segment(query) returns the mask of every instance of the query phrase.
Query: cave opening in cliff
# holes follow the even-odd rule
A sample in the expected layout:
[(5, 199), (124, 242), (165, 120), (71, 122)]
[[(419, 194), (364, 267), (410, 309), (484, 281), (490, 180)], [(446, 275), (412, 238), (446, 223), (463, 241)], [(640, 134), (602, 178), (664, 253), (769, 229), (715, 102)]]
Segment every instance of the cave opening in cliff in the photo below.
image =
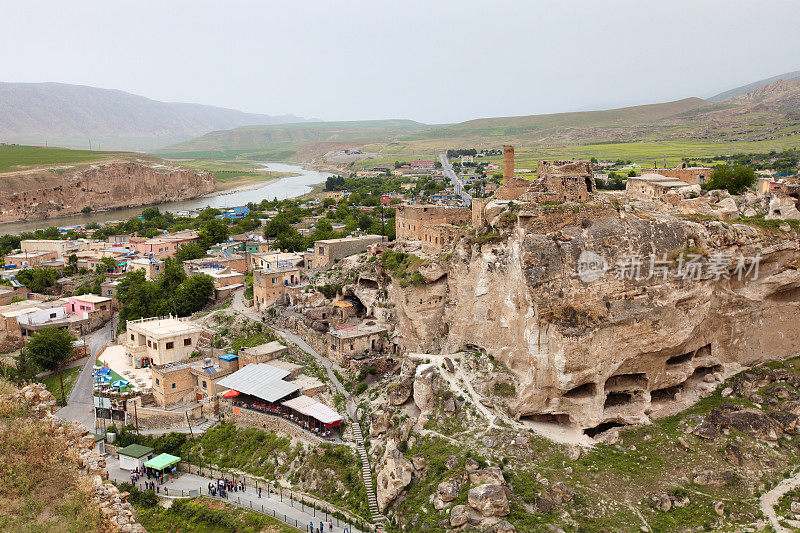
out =
[(343, 295), (344, 300), (345, 300), (353, 305), (352, 311), (348, 314), (351, 316), (355, 316), (362, 319), (367, 316), (367, 307), (363, 303), (354, 293), (351, 289), (347, 289)]
[(667, 359), (666, 364), (669, 366), (677, 366), (682, 364), (687, 363), (693, 358), (693, 353), (689, 352), (684, 354), (673, 356)]
[(604, 408), (615, 407), (624, 405), (632, 402), (633, 398), (632, 394), (628, 392), (611, 392), (607, 394), (604, 404)]
[(541, 414), (534, 414), (521, 417), (521, 421), (526, 421), (538, 423), (545, 423), (566, 426), (571, 424), (571, 420), (568, 414), (560, 414), (545, 413)]
[(610, 429), (620, 427), (624, 427), (624, 424), (608, 421), (610, 422), (604, 422), (596, 426), (589, 428), (584, 429), (584, 434), (592, 438), (599, 434), (604, 432)]
[(718, 372), (722, 372), (723, 368), (722, 365), (718, 365), (703, 366), (697, 367), (692, 374), (689, 379), (701, 379), (710, 374)]
[(378, 282), (372, 279), (362, 277), (358, 281), (358, 285), (364, 288), (371, 289), (379, 289), (379, 285)]
[(591, 398), (596, 394), (597, 390), (596, 383), (585, 383), (571, 389), (563, 394), (563, 397), (567, 398), (576, 399)]
[(711, 344), (708, 344), (698, 349), (695, 353), (695, 359), (703, 359), (707, 358), (711, 356)]
[(676, 396), (682, 389), (682, 385), (678, 385), (674, 386), (658, 389), (656, 389), (651, 392), (651, 403), (659, 403), (673, 401), (675, 400)]
[(617, 390), (643, 390), (647, 388), (648, 383), (648, 379), (645, 373), (632, 373), (628, 374), (620, 374), (609, 377), (606, 382), (605, 387), (606, 391)]

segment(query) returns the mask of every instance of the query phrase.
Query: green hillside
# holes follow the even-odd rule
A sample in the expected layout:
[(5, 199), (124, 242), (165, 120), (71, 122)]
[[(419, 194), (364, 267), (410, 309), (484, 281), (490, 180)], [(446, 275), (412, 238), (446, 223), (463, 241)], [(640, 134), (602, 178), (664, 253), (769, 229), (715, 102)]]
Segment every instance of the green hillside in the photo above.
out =
[(78, 150), (59, 148), (48, 148), (31, 146), (9, 145), (2, 145), (0, 149), (0, 172), (6, 172), (20, 170), (48, 165), (71, 164), (113, 158), (132, 154), (127, 152), (117, 152)]
[(431, 126), (408, 120), (375, 120), (370, 121), (317, 122), (277, 125), (240, 127), (231, 130), (215, 131), (198, 138), (157, 151), (158, 154), (173, 154), (221, 151), (230, 154), (252, 151), (289, 149), (308, 143), (331, 143), (383, 141), (393, 137), (418, 132), (431, 128)]

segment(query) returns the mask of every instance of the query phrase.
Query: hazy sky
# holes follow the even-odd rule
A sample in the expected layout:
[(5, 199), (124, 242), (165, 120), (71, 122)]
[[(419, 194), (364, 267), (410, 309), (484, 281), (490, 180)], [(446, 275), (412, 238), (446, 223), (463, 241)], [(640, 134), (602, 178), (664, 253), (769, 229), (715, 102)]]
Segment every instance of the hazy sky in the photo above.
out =
[(289, 113), (328, 120), (407, 118), (436, 124), (489, 116), (518, 115), (613, 107), (712, 94), (766, 77), (800, 69), (800, 5), (799, 1), (714, 0), (471, 1), (402, 0), (338, 1), (202, 1), (76, 1), (0, 0), (0, 81), (54, 81), (120, 89), (159, 100), (203, 103), (269, 114)]

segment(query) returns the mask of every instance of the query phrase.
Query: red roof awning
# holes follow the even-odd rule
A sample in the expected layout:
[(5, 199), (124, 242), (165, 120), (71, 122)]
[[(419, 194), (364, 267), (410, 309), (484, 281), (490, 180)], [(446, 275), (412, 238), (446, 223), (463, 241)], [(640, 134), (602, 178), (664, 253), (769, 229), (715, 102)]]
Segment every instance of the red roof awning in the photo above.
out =
[(232, 389), (230, 389), (221, 395), (225, 398), (232, 398), (237, 396), (241, 394), (239, 392)]

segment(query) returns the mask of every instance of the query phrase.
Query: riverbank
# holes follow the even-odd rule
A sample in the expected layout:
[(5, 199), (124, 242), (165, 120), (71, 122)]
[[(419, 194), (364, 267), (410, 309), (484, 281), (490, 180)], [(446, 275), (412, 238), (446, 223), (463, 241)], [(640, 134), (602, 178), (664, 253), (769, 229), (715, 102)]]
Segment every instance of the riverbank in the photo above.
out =
[[(250, 203), (258, 203), (265, 199), (269, 200), (295, 198), (300, 197), (312, 191), (315, 185), (324, 184), (330, 173), (283, 163), (252, 163), (262, 168), (247, 173), (258, 174), (259, 179), (255, 182), (248, 180), (229, 189), (217, 190), (204, 196), (184, 201), (156, 204), (160, 210), (176, 213), (210, 208), (225, 209)], [(16, 234), (33, 231), (53, 226), (64, 227), (84, 225), (92, 222), (102, 224), (109, 221), (124, 220), (141, 215), (142, 210), (149, 205), (139, 205), (130, 207), (62, 217), (54, 217), (32, 221), (12, 222), (0, 224), (0, 234)], [(271, 177), (267, 181), (260, 177), (266, 172)]]

